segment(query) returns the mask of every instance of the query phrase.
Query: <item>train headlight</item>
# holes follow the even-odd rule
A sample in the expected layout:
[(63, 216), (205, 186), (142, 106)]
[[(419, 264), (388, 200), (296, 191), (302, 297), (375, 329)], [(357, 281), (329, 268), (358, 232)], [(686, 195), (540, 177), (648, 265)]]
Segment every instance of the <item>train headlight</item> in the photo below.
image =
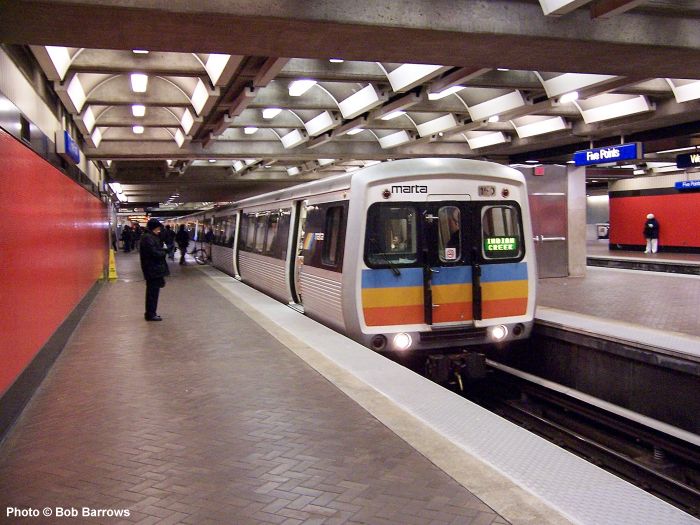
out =
[(497, 325), (491, 328), (491, 337), (496, 341), (500, 341), (506, 338), (508, 334), (508, 328), (504, 325)]
[(398, 350), (407, 350), (411, 346), (412, 340), (411, 336), (406, 333), (397, 333), (393, 339), (393, 343), (394, 347)]

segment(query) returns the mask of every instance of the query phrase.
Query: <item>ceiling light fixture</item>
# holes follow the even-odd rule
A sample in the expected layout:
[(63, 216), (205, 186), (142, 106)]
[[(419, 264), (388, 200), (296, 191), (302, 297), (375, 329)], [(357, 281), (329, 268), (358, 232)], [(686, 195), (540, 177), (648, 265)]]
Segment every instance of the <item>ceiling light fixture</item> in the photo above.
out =
[(329, 58), (329, 62), (334, 63), (343, 63), (344, 61), (344, 59), (335, 58), (331, 58), (330, 60)]
[(317, 82), (316, 80), (306, 79), (301, 79), (290, 82), (288, 90), (289, 96), (294, 96), (292, 97), (300, 96), (303, 94), (316, 84)]
[(346, 133), (348, 135), (355, 135), (365, 130), (363, 129), (365, 128), (356, 128), (351, 130)]
[(148, 50), (142, 49), (134, 49), (131, 51), (135, 54), (148, 54), (149, 52)]
[(382, 120), (391, 120), (400, 116), (405, 115), (406, 112), (401, 110), (398, 110), (391, 112), (379, 118)]
[(499, 115), (494, 115), (490, 117), (489, 116), (488, 121), (490, 123), (495, 123), (500, 121), (500, 119)]
[(251, 135), (257, 132), (259, 128), (254, 126), (247, 126), (243, 128), (244, 134), (249, 135)]
[(146, 74), (138, 73), (132, 73), (130, 77), (131, 81), (132, 90), (135, 92), (140, 93), (146, 92), (148, 83), (148, 77)]
[(457, 85), (459, 86), (453, 86), (439, 92), (435, 93), (428, 93), (428, 100), (437, 100), (458, 92), (464, 88), (464, 86)]
[(143, 134), (144, 132), (144, 127), (140, 125), (135, 125), (132, 127), (133, 133), (138, 134)]
[(138, 117), (143, 117), (145, 114), (145, 109), (146, 109), (144, 105), (136, 104), (132, 106), (132, 112), (133, 116)]
[(271, 119), (277, 116), (282, 110), (281, 108), (267, 108), (262, 110), (262, 115), (264, 119)]
[(559, 102), (559, 103), (564, 104), (570, 103), (576, 101), (574, 100), (578, 100), (579, 96), (578, 91), (574, 91), (565, 94), (560, 97)]

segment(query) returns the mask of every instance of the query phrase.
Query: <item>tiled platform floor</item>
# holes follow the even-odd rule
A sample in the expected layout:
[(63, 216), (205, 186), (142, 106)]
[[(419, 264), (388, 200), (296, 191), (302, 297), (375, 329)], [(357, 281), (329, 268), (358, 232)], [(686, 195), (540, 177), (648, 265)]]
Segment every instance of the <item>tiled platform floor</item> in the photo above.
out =
[[(246, 524), (258, 523), (309, 524), (503, 524), (507, 522), (386, 428), (219, 295), (196, 268), (172, 265), (173, 273), (161, 295), (159, 312), (166, 320), (157, 324), (143, 321), (144, 284), (140, 280), (137, 255), (118, 256), (119, 281), (104, 286), (56, 364), (0, 450), (0, 522), (7, 521), (5, 507), (86, 507), (130, 510), (129, 523)], [(11, 523), (116, 523), (118, 519), (29, 519)]]
[(538, 305), (589, 315), (611, 320), (621, 321), (667, 332), (675, 332), (700, 337), (700, 327), (697, 310), (700, 303), (700, 277), (656, 272), (643, 272), (592, 267), (587, 267), (586, 276), (582, 278), (566, 278), (540, 279), (538, 283)]

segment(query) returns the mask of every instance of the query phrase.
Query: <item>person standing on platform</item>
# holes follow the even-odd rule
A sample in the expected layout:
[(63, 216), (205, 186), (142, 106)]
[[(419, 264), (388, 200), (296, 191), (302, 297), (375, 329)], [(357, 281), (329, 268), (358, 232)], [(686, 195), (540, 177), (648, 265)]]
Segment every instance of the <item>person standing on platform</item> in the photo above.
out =
[(122, 230), (121, 239), (123, 242), (123, 248), (125, 253), (129, 253), (132, 248), (132, 233), (131, 228), (127, 225), (125, 225)]
[(189, 232), (185, 229), (185, 225), (181, 224), (175, 238), (181, 255), (179, 264), (184, 265), (185, 263), (185, 257), (189, 243), (190, 239)]
[(646, 215), (646, 221), (644, 227), (644, 236), (646, 239), (646, 249), (644, 253), (657, 253), (658, 249), (659, 224), (652, 212)]
[(146, 283), (146, 289), (145, 312), (144, 316), (146, 321), (161, 321), (162, 319), (157, 313), (158, 300), (160, 289), (165, 286), (165, 276), (170, 274), (166, 259), (166, 251), (158, 233), (162, 230), (162, 224), (156, 219), (150, 219), (147, 224), (147, 227), (141, 238), (139, 249), (141, 266)]
[(160, 236), (166, 246), (168, 258), (174, 261), (175, 243), (176, 234), (172, 229), (170, 225), (166, 225), (164, 230), (162, 230)]

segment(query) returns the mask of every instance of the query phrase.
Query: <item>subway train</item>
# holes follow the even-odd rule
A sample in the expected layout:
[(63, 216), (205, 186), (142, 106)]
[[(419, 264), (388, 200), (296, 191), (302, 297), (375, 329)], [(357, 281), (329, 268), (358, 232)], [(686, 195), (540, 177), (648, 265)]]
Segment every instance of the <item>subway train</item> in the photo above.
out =
[(198, 224), (198, 230), (213, 227), (212, 265), (370, 348), (383, 354), (432, 353), (528, 338), (535, 309), (536, 265), (526, 186), (523, 175), (512, 168), (489, 162), (449, 158), (425, 158), (390, 161), (237, 202), (231, 206), (185, 218)]

